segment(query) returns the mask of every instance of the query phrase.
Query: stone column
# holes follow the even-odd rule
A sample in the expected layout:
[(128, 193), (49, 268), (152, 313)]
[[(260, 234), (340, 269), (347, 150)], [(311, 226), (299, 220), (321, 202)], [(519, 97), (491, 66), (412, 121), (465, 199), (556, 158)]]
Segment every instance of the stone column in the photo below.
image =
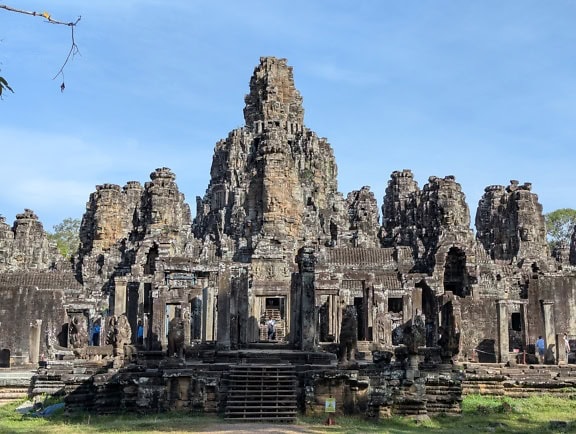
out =
[(316, 320), (315, 297), (314, 280), (315, 282), (315, 264), (314, 249), (311, 247), (302, 247), (298, 253), (298, 259), (300, 275), (300, 321), (297, 323), (301, 330), (300, 350), (305, 351), (312, 351), (315, 349), (316, 335)]
[(411, 296), (410, 294), (406, 294), (402, 296), (403, 310), (403, 322), (406, 322), (410, 320), (413, 316), (415, 312), (413, 309)]
[(229, 350), (231, 345), (230, 336), (230, 328), (231, 324), (230, 311), (230, 273), (228, 269), (222, 266), (219, 271), (218, 282), (217, 320), (217, 347), (220, 349)]
[(556, 336), (554, 316), (554, 309), (553, 311), (554, 303), (552, 300), (542, 300), (543, 321), (544, 327), (544, 336), (546, 347), (544, 359), (545, 359), (545, 363), (555, 363), (555, 354), (557, 350), (556, 341)]
[(142, 319), (144, 316), (145, 293), (145, 288), (144, 283), (145, 282), (141, 281), (139, 282), (138, 291), (138, 318)]
[(336, 336), (338, 333), (335, 331), (338, 330), (337, 324), (338, 322), (338, 295), (329, 295), (329, 311), (330, 309), (329, 315), (328, 334), (331, 336)]
[(556, 359), (559, 365), (560, 364), (568, 364), (568, 362), (567, 355), (565, 350), (564, 335), (562, 334), (556, 334), (555, 340), (556, 346)]
[(234, 266), (230, 273), (230, 282), (228, 311), (228, 315), (230, 319), (230, 325), (229, 329), (230, 337), (230, 349), (238, 349), (240, 341), (240, 334), (239, 319), (240, 313), (239, 298), (238, 271)]
[(29, 346), (29, 362), (32, 364), (37, 365), (39, 360), (40, 351), (41, 335), (41, 330), (42, 320), (38, 319), (30, 323)]
[(498, 300), (497, 303), (498, 346), (498, 360), (502, 363), (508, 362), (509, 358), (509, 332), (508, 309), (507, 300)]
[(114, 315), (118, 316), (126, 313), (126, 305), (127, 283), (127, 279), (123, 277), (115, 277), (114, 280), (115, 285), (114, 300)]
[(213, 288), (209, 287), (205, 287), (202, 291), (203, 304), (202, 307), (202, 342), (212, 341), (215, 339), (214, 326), (214, 302), (215, 300), (213, 292)]
[(422, 288), (417, 287), (412, 290), (411, 295), (412, 293), (412, 316), (419, 314), (419, 315), (423, 314), (422, 295)]

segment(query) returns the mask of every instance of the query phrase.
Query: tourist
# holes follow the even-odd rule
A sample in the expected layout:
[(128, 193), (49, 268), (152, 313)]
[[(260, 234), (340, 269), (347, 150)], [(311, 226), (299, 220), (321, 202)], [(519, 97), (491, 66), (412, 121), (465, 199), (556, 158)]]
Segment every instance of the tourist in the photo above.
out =
[(563, 337), (564, 339), (564, 345), (566, 357), (566, 363), (569, 363), (569, 354), (571, 351), (569, 339), (567, 333), (564, 333)]
[(536, 342), (536, 348), (538, 355), (540, 363), (543, 364), (544, 362), (545, 346), (545, 342), (542, 336), (539, 336), (538, 340)]
[(94, 323), (92, 331), (92, 345), (95, 346), (99, 346), (100, 344), (100, 338), (101, 328), (100, 321), (99, 319)]
[(274, 319), (270, 316), (268, 322), (267, 321), (268, 340), (275, 340), (276, 338), (276, 323)]
[(138, 321), (137, 332), (137, 344), (139, 345), (143, 345), (144, 337), (144, 330), (143, 325), (141, 320)]

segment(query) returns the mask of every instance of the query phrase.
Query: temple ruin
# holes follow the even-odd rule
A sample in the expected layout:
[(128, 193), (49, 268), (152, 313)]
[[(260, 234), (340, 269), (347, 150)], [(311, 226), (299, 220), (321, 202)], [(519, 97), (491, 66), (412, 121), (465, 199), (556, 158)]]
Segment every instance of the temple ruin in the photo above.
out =
[[(222, 413), (232, 418), (290, 420), (298, 412), (322, 411), (326, 396), (336, 396), (339, 411), (377, 415), (402, 414), (413, 415), (458, 412), (462, 393), (473, 388), (482, 366), (494, 363), (494, 369), (538, 364), (533, 343), (542, 335), (547, 343), (544, 368), (569, 367), (562, 334), (576, 337), (576, 231), (569, 250), (553, 257), (548, 248), (542, 208), (529, 182), (488, 186), (478, 205), (473, 232), (469, 207), (454, 176), (432, 177), (420, 188), (409, 169), (391, 173), (381, 208), (368, 186), (343, 196), (337, 187), (337, 166), (330, 143), (305, 126), (302, 100), (285, 59), (263, 57), (253, 73), (244, 109), (245, 125), (216, 143), (206, 195), (197, 198), (194, 218), (170, 168), (155, 169), (145, 184), (131, 180), (124, 186), (102, 183), (89, 197), (81, 225), (79, 250), (70, 262), (59, 256), (34, 212), (26, 209), (11, 226), (0, 217), (0, 367), (41, 364), (30, 388), (36, 392), (66, 393), (68, 406), (109, 413), (120, 409), (140, 411), (179, 409)], [(250, 391), (276, 388), (283, 411), (266, 409), (266, 403), (255, 401)], [(554, 390), (574, 388), (573, 380), (559, 374)], [(269, 322), (274, 328), (274, 339), (269, 339)]]

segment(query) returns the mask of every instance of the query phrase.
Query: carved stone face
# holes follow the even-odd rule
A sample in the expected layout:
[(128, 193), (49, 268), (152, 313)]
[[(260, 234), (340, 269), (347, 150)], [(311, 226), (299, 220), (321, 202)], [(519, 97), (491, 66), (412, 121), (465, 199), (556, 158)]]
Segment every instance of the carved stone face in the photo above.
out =
[(447, 210), (444, 214), (443, 218), (444, 222), (443, 223), (447, 225), (452, 225), (454, 222), (454, 214), (451, 210)]
[(532, 241), (534, 237), (533, 236), (531, 228), (521, 227), (519, 231), (520, 233), (520, 237), (522, 241)]

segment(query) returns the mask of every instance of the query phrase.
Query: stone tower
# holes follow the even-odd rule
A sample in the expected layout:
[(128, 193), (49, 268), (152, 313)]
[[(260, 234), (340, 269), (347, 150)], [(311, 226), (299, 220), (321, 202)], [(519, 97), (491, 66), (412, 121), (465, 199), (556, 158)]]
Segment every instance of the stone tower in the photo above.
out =
[(479, 203), (476, 219), (477, 237), (489, 253), (492, 259), (510, 262), (521, 262), (525, 260), (531, 263), (538, 261), (542, 264), (548, 260), (549, 254), (546, 239), (546, 232), (543, 214), (537, 195), (531, 192), (531, 183), (520, 184), (513, 179), (507, 187), (497, 185), (486, 188), (484, 194)]
[(25, 209), (23, 213), (17, 214), (16, 219), (12, 228), (5, 222), (5, 218), (0, 215), (0, 272), (4, 271), (25, 270), (45, 270), (59, 268), (65, 268), (64, 258), (59, 254), (55, 244), (50, 242), (41, 222), (38, 219), (37, 215), (30, 209)]
[(250, 81), (250, 90), (245, 99), (244, 117), (246, 125), (231, 132), (228, 137), (216, 144), (211, 171), (211, 178), (205, 197), (197, 200), (198, 210), (194, 225), (194, 233), (199, 238), (216, 243), (220, 256), (248, 263), (253, 255), (292, 258), (301, 244), (330, 243), (343, 228), (345, 209), (343, 198), (337, 192), (337, 169), (332, 149), (328, 142), (303, 126), (302, 98), (294, 85), (292, 70), (282, 58), (262, 57)]

